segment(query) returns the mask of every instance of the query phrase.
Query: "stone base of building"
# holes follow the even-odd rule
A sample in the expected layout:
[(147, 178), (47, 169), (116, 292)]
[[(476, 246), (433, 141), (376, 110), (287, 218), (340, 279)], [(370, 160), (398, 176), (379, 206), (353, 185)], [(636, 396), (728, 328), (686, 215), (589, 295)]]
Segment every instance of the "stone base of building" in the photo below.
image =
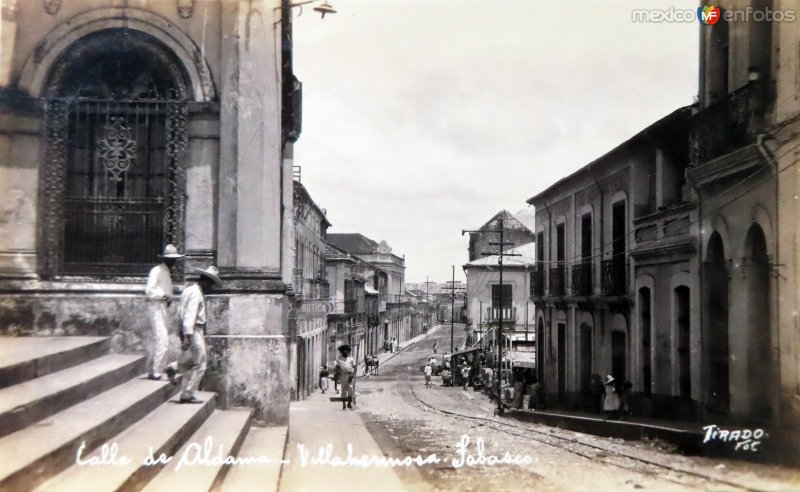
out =
[[(288, 304), (285, 294), (223, 292), (207, 296), (208, 326), (206, 335), (208, 350), (208, 367), (201, 389), (219, 393), (218, 406), (222, 408), (245, 406), (255, 408), (255, 419), (272, 424), (288, 423), (290, 387), (289, 373)], [(39, 282), (24, 289), (12, 290), (0, 283), (0, 336), (107, 336), (113, 353), (146, 353), (150, 331), (142, 285)], [(170, 348), (167, 360), (175, 360), (180, 356), (179, 323), (177, 312), (177, 298), (168, 311), (175, 321), (170, 328)]]

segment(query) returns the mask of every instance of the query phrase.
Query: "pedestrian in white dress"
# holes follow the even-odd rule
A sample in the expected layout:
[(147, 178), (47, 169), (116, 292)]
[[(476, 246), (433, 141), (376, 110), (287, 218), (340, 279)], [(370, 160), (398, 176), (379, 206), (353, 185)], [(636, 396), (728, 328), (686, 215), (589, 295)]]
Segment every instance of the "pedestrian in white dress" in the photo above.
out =
[(152, 268), (149, 274), (145, 291), (148, 307), (148, 316), (151, 329), (151, 338), (148, 349), (148, 362), (147, 369), (149, 378), (155, 380), (161, 379), (169, 342), (169, 337), (167, 309), (172, 302), (173, 288), (171, 273), (178, 260), (185, 256), (178, 253), (177, 248), (171, 244), (167, 244), (164, 250), (161, 263)]
[(179, 403), (203, 403), (195, 395), (206, 369), (207, 361), (206, 347), (204, 337), (207, 321), (206, 305), (204, 296), (214, 287), (222, 287), (222, 282), (218, 275), (218, 268), (211, 266), (207, 269), (196, 268), (195, 272), (200, 274), (199, 281), (184, 290), (181, 297), (181, 305), (179, 311), (182, 323), (182, 350), (189, 351), (189, 357), (182, 357), (180, 363), (173, 363), (167, 366), (166, 371), (171, 381), (175, 384), (175, 376), (179, 371), (183, 375), (182, 390)]

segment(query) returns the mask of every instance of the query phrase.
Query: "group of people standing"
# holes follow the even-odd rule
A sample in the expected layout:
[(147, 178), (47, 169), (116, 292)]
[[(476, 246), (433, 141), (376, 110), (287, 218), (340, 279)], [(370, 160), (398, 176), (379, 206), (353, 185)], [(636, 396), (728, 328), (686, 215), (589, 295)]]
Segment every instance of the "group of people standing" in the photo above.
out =
[(182, 391), (179, 399), (179, 403), (203, 403), (195, 396), (207, 366), (207, 356), (204, 336), (207, 322), (205, 295), (215, 287), (220, 288), (222, 284), (218, 270), (214, 265), (206, 269), (196, 268), (194, 272), (200, 275), (198, 281), (183, 290), (178, 308), (178, 315), (180, 326), (178, 333), (184, 355), (177, 361), (166, 363), (169, 345), (169, 328), (173, 323), (168, 312), (173, 300), (173, 287), (171, 275), (178, 261), (185, 257), (173, 244), (167, 244), (161, 257), (161, 263), (152, 268), (148, 276), (145, 292), (148, 303), (148, 316), (151, 329), (150, 350), (147, 367), (149, 380), (161, 380), (165, 372), (171, 383), (176, 384), (178, 374), (182, 375)]
[(383, 345), (384, 353), (393, 353), (399, 350), (399, 344), (395, 337), (390, 339), (384, 339)]

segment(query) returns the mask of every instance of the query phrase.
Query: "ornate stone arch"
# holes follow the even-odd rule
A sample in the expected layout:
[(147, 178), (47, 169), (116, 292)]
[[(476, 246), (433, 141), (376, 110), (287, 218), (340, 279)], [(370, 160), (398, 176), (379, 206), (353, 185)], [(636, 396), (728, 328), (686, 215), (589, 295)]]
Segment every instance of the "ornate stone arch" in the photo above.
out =
[(61, 23), (42, 38), (24, 64), (18, 80), (18, 87), (33, 97), (41, 97), (55, 63), (60, 55), (79, 39), (85, 36), (99, 31), (117, 28), (136, 30), (148, 34), (169, 48), (181, 62), (191, 84), (191, 99), (202, 102), (213, 101), (216, 96), (209, 68), (201, 51), (191, 39), (169, 20), (151, 12), (134, 8), (102, 8), (80, 14)]

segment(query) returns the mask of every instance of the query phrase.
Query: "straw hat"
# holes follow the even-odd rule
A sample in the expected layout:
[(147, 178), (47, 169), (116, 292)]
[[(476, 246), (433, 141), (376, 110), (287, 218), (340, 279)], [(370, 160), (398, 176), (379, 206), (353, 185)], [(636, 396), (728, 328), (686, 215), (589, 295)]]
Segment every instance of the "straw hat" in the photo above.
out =
[(160, 256), (163, 258), (182, 258), (186, 255), (179, 254), (177, 248), (172, 244), (167, 244), (164, 249), (164, 253)]
[(212, 265), (205, 269), (199, 268), (195, 268), (195, 273), (205, 276), (211, 279), (216, 287), (222, 287), (222, 282), (218, 275), (219, 275), (219, 271), (216, 267)]

